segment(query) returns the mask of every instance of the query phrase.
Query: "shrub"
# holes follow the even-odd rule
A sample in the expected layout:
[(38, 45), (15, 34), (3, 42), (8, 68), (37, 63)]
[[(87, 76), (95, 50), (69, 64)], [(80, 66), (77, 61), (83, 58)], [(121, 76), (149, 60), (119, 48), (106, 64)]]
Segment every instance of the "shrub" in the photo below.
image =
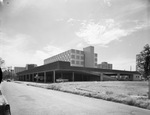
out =
[(126, 101), (128, 105), (135, 105), (135, 101), (136, 102), (134, 99), (130, 98), (129, 97)]
[(112, 91), (106, 91), (105, 94), (110, 95), (114, 94), (113, 93)]

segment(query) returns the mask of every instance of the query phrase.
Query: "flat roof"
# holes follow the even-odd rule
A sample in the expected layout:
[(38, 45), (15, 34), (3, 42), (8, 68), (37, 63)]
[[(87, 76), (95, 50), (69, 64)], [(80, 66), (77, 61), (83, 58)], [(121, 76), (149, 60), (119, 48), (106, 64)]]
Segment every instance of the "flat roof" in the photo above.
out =
[(109, 75), (122, 74), (126, 75), (133, 74), (140, 74), (140, 73), (136, 71), (132, 71), (116, 70), (106, 69), (94, 68), (84, 67), (80, 67), (70, 66), (70, 62), (59, 61), (55, 62), (47, 64), (40, 66), (35, 67), (32, 69), (27, 70), (17, 73), (17, 75), (22, 75), (36, 73), (45, 72), (57, 70), (55, 71), (75, 71), (82, 72), (86, 72), (90, 73), (88, 72), (100, 73), (111, 74)]

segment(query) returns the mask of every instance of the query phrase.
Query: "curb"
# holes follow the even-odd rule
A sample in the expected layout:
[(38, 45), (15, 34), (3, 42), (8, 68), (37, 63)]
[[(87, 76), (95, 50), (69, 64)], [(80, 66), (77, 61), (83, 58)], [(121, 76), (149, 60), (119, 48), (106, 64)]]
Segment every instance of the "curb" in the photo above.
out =
[(11, 115), (10, 108), (10, 104), (9, 106), (8, 102), (4, 96), (4, 94), (3, 96), (0, 90), (0, 115)]

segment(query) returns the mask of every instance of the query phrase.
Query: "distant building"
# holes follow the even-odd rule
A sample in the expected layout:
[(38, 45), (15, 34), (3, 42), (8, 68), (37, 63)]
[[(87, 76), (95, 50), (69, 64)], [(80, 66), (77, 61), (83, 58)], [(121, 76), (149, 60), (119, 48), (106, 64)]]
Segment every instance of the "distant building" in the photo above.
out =
[(102, 62), (102, 63), (97, 65), (98, 68), (103, 69), (112, 69), (113, 67), (113, 65), (106, 62)]
[(35, 67), (37, 67), (37, 64), (26, 64), (26, 70), (33, 69)]
[(92, 46), (88, 46), (90, 47), (83, 48), (83, 51), (74, 49), (71, 49), (69, 50), (54, 56), (48, 58), (44, 60), (44, 64), (47, 64), (52, 63), (57, 61), (61, 61), (70, 62), (70, 65), (73, 66), (82, 67), (86, 67), (97, 68), (97, 59), (98, 55), (95, 53), (94, 52), (94, 47)]
[(15, 74), (19, 72), (25, 71), (27, 69), (24, 67), (14, 67), (14, 72)]

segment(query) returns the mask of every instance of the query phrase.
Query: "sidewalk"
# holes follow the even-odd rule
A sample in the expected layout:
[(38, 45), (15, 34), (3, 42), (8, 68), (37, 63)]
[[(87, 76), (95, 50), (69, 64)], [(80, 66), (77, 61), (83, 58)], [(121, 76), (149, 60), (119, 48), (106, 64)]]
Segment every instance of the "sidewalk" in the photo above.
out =
[(51, 84), (53, 83), (45, 83), (35, 82), (31, 82), (19, 81), (13, 81), (13, 82), (22, 84), (27, 85), (31, 84), (29, 85), (35, 85), (46, 86)]
[(10, 106), (7, 101), (5, 97), (4, 96), (3, 94), (2, 96), (1, 87), (1, 83), (0, 85), (0, 115), (11, 115), (10, 108)]

